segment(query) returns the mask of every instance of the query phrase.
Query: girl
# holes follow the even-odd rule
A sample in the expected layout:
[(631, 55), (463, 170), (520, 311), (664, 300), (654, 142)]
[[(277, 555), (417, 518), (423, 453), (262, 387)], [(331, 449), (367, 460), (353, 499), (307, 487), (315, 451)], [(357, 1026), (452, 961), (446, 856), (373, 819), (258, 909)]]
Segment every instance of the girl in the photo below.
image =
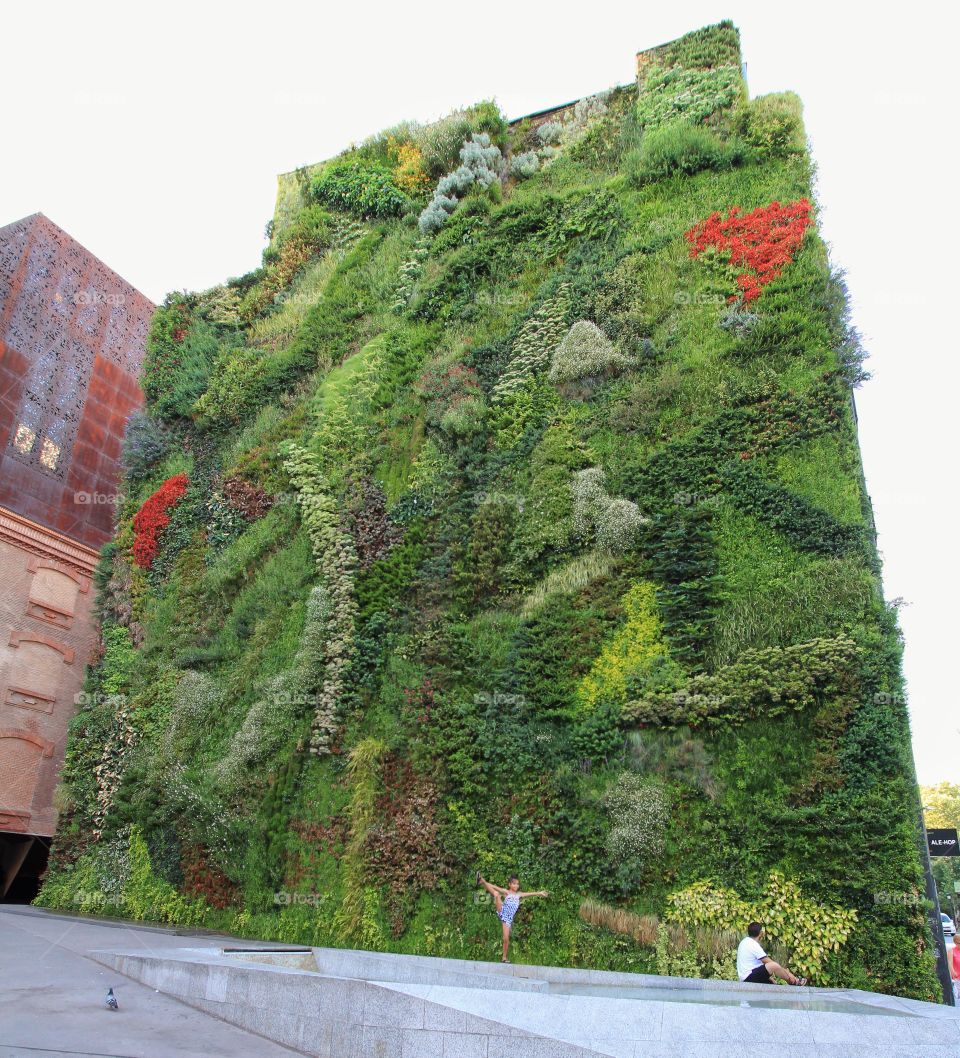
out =
[(513, 919), (522, 898), (535, 896), (542, 897), (550, 896), (548, 891), (519, 892), (519, 877), (513, 874), (508, 881), (508, 888), (504, 889), (486, 881), (478, 869), (475, 881), (493, 895), (496, 913), (502, 924), (502, 962), (507, 963), (511, 929)]

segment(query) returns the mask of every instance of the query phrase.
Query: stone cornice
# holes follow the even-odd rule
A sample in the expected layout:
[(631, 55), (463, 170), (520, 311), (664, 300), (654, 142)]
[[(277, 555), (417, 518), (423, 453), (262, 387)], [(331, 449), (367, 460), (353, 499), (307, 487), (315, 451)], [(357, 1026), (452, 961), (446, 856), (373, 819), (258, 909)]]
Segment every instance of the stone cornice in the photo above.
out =
[(30, 553), (61, 562), (85, 576), (92, 576), (99, 557), (97, 551), (0, 506), (0, 538)]

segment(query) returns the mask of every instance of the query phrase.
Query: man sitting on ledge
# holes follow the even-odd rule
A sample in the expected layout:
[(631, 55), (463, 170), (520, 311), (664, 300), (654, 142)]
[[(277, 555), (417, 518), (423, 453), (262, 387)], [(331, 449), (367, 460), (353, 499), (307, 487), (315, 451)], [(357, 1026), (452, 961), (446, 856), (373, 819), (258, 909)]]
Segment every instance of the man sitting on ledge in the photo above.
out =
[(763, 925), (758, 922), (751, 922), (748, 927), (748, 935), (739, 944), (737, 951), (737, 972), (739, 981), (753, 983), (771, 983), (774, 976), (780, 978), (791, 985), (807, 985), (807, 979), (797, 977), (787, 968), (780, 965), (770, 958), (759, 943), (759, 939), (763, 934)]

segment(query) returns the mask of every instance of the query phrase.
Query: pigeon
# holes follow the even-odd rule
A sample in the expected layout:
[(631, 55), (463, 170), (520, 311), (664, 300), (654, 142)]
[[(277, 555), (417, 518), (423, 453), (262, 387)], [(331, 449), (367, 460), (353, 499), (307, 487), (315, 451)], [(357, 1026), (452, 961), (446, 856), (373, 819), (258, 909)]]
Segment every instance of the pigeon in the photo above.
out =
[(107, 1008), (115, 1011), (119, 1009), (118, 1001), (111, 986), (108, 990), (105, 1002)]

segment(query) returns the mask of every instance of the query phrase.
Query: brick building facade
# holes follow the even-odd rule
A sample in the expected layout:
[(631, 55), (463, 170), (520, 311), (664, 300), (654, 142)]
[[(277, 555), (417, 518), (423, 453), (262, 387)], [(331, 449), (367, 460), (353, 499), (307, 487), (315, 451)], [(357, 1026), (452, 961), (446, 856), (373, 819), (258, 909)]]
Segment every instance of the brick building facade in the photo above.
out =
[(40, 213), (0, 228), (0, 582), (4, 586), (0, 599), (0, 899), (37, 845), (44, 846), (56, 827), (54, 792), (63, 758), (68, 723), (98, 640), (92, 608), (91, 577), (100, 547), (111, 537), (120, 471), (119, 456), (127, 417), (144, 401), (138, 382), (148, 326), (156, 306)]

